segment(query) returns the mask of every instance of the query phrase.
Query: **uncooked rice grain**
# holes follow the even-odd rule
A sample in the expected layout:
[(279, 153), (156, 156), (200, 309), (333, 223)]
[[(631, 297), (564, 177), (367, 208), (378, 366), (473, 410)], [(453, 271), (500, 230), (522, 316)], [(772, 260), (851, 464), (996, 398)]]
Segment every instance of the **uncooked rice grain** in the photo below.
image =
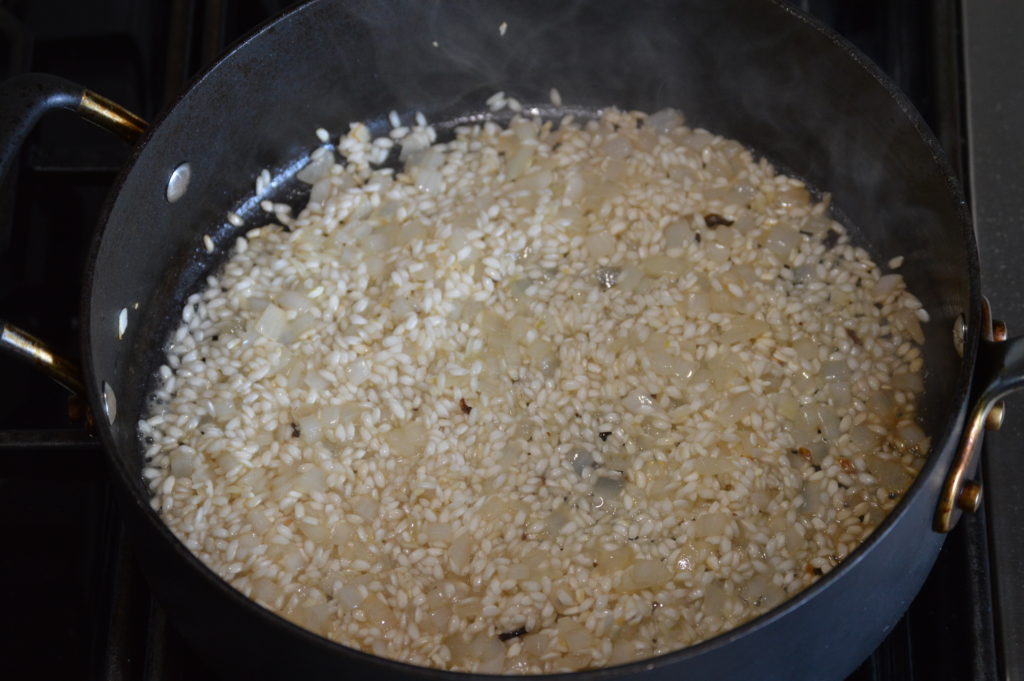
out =
[[(152, 412), (139, 424), (154, 507), (184, 544), (238, 590), (291, 621), (350, 647), (424, 666), (482, 672), (531, 674), (607, 666), (661, 654), (719, 634), (783, 602), (828, 572), (873, 531), (912, 481), (930, 445), (917, 422), (916, 401), (922, 389), (920, 342), (927, 315), (898, 274), (883, 274), (801, 181), (781, 175), (736, 142), (687, 126), (677, 110), (646, 114), (609, 108), (593, 120), (546, 121), (517, 115), (506, 128), (490, 121), (460, 128), (443, 144), (419, 114), (410, 128), (392, 111), (390, 136), (401, 149), (401, 170), (378, 167), (388, 151), (358, 122), (337, 143), (342, 162), (314, 178), (310, 203), (296, 218), (268, 200), (261, 204), (289, 227), (268, 224), (238, 237), (227, 264), (187, 301), (156, 378)], [(494, 112), (518, 102), (498, 92), (486, 104)], [(271, 186), (266, 170), (257, 178), (257, 193)]]

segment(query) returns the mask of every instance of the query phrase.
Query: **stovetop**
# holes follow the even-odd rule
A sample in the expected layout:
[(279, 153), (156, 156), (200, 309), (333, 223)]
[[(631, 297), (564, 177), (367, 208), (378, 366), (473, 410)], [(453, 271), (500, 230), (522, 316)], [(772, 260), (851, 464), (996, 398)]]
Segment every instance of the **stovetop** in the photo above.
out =
[[(94, 444), (82, 445), (82, 425), (69, 418), (66, 392), (24, 367), (0, 355), (0, 372), (6, 390), (0, 391), (0, 529), (9, 540), (0, 558), (0, 677), (24, 679), (192, 680), (215, 678), (170, 628), (133, 563), (103, 471), (101, 450)], [(1024, 26), (1024, 6), (970, 1), (791, 0), (850, 39), (895, 79), (931, 125), (971, 195), (983, 257), (984, 287), (998, 315), (1024, 320), (1024, 303), (1019, 294), (1024, 277), (1015, 263), (1024, 243), (1024, 195), (1020, 190), (1024, 137), (1014, 132), (1024, 118), (1024, 60), (1014, 29)], [(1024, 587), (1017, 583), (1017, 565), (1024, 564), (1024, 477), (1009, 457), (1024, 444), (1024, 426), (1012, 426), (1016, 405), (1011, 399), (1007, 428), (989, 439), (986, 464), (987, 508), (965, 518), (950, 536), (925, 587), (890, 636), (851, 677), (850, 681), (993, 680), (1023, 677)], [(192, 0), (136, 1), (0, 0), (0, 79), (33, 69), (69, 77), (151, 119), (225, 46), (289, 4), (280, 0)], [(0, 316), (49, 340), (61, 351), (77, 357), (79, 277), (91, 229), (127, 150), (119, 141), (67, 115), (55, 114), (43, 122), (25, 149), (16, 179), (0, 189)]]

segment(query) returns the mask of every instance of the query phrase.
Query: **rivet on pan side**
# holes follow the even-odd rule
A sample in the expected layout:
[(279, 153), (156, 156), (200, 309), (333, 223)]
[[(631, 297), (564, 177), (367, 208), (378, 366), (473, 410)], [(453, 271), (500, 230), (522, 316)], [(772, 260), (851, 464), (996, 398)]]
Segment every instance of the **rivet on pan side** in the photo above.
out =
[(173, 170), (169, 178), (166, 190), (166, 197), (168, 201), (173, 203), (182, 197), (187, 191), (189, 185), (191, 172), (189, 163), (183, 163)]
[(964, 316), (961, 314), (955, 320), (952, 332), (953, 334), (953, 342), (957, 353), (962, 357), (964, 353), (964, 349), (967, 327)]
[(116, 396), (111, 386), (105, 380), (102, 385), (103, 389), (102, 395), (103, 401), (103, 410), (110, 424), (113, 425), (117, 414), (117, 403)]
[(985, 425), (986, 429), (992, 431), (998, 431), (1003, 424), (1005, 416), (1005, 405), (1004, 401), (1000, 400), (993, 405), (986, 418)]
[(982, 486), (977, 482), (972, 480), (965, 483), (957, 500), (958, 507), (962, 510), (968, 512), (975, 512), (980, 508), (982, 496)]
[(994, 319), (992, 323), (993, 332), (993, 341), (998, 342), (1006, 341), (1008, 337), (1008, 328), (1003, 320)]

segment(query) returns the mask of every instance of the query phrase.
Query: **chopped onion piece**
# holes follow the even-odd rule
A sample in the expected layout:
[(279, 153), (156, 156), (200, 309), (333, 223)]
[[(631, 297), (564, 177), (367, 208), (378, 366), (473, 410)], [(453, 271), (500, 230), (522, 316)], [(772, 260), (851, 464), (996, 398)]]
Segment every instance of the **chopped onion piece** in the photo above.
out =
[(660, 134), (666, 134), (680, 127), (684, 124), (684, 118), (681, 112), (674, 109), (667, 108), (658, 111), (648, 117), (644, 126), (654, 129)]
[(323, 178), (330, 170), (334, 163), (333, 154), (329, 147), (321, 147), (321, 149), (326, 149), (326, 153), (316, 153), (312, 154), (308, 163), (295, 176), (299, 181), (313, 185)]
[(286, 313), (280, 308), (272, 304), (268, 304), (264, 309), (262, 314), (255, 324), (255, 329), (256, 333), (276, 341), (280, 341), (286, 330), (287, 322)]
[(625, 407), (630, 411), (637, 414), (652, 414), (657, 411), (655, 403), (650, 394), (642, 390), (634, 390), (626, 396), (623, 402)]

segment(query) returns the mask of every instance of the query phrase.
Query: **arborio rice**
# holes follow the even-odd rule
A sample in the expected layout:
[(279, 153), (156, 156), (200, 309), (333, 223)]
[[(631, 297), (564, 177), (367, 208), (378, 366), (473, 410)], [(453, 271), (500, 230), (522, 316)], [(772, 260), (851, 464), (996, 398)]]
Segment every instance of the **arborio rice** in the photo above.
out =
[[(921, 326), (928, 316), (897, 274), (883, 274), (800, 181), (779, 174), (737, 143), (685, 125), (678, 112), (641, 113), (609, 109), (594, 121), (514, 119), (506, 129), (491, 122), (458, 129), (453, 141), (440, 144), (422, 119), (376, 140), (357, 122), (337, 146), (346, 163), (321, 150), (301, 177), (314, 185), (309, 206), (293, 220), (283, 206), (269, 205), (286, 227), (267, 224), (239, 238), (224, 269), (188, 301), (162, 367), (151, 416), (140, 422), (154, 506), (186, 545), (239, 590), (292, 621), (347, 645), (420, 665), (486, 672), (541, 673), (617, 664), (677, 649), (730, 629), (802, 590), (848, 555), (893, 507), (923, 461), (930, 442), (915, 421), (915, 399), (922, 389)], [(401, 171), (380, 167), (401, 146)]]

